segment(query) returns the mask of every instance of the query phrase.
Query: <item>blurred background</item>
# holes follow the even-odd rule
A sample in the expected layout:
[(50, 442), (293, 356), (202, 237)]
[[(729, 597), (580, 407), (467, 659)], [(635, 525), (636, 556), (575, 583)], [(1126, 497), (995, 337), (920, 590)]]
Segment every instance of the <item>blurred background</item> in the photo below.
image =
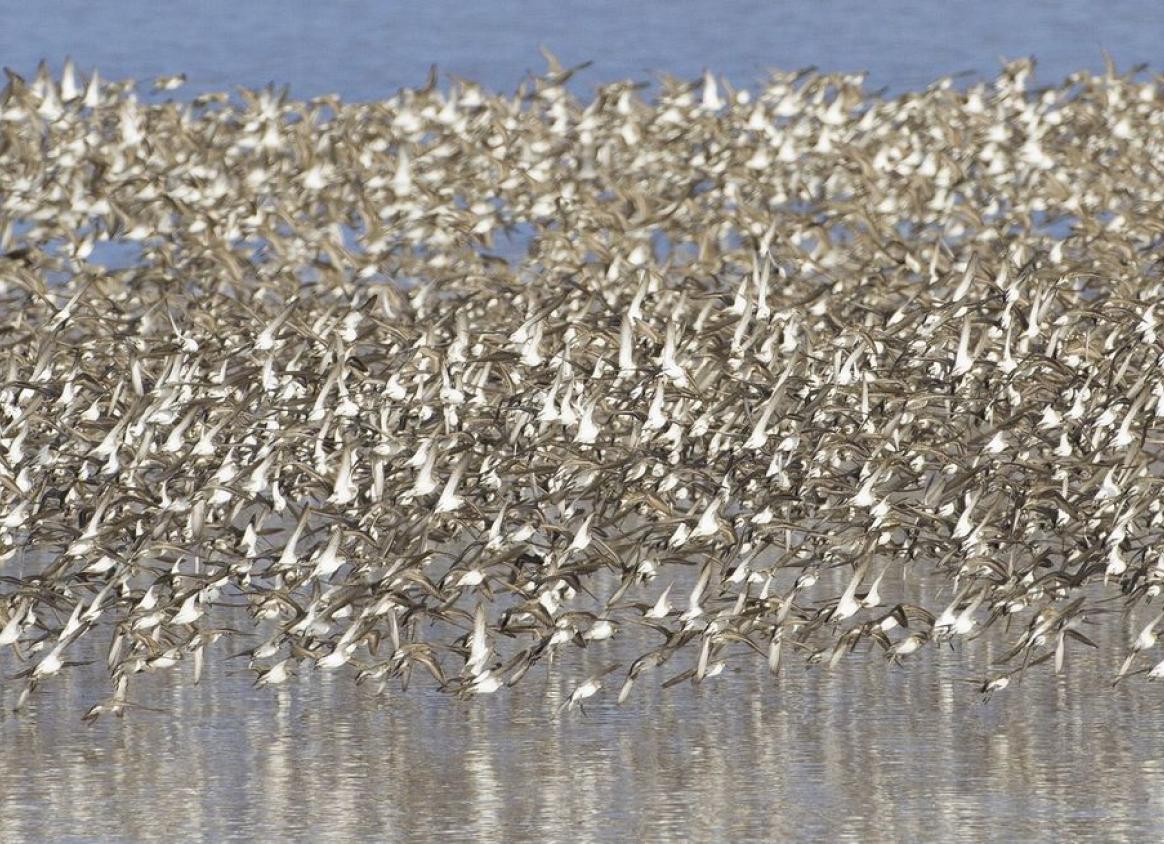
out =
[(988, 78), (997, 71), (1000, 58), (1038, 57), (1038, 79), (1049, 84), (1080, 68), (1101, 69), (1106, 49), (1123, 69), (1144, 61), (1160, 72), (1164, 7), (1158, 0), (1050, 0), (951, 2), (844, 0), (792, 3), (775, 0), (666, 0), (552, 0), (422, 1), (334, 0), (324, 3), (295, 0), (131, 0), (98, 4), (88, 0), (1, 2), (0, 64), (30, 76), (42, 57), (57, 71), (68, 55), (85, 71), (95, 66), (105, 78), (149, 80), (158, 75), (185, 72), (190, 79), (184, 94), (279, 82), (303, 98), (335, 92), (347, 99), (379, 99), (404, 86), (423, 85), (430, 64), (501, 91), (512, 91), (527, 72), (545, 68), (536, 46), (543, 43), (566, 63), (595, 62), (573, 85), (579, 95), (599, 84), (629, 77), (646, 81), (659, 71), (694, 79), (706, 67), (739, 87), (756, 85), (770, 68), (798, 69), (814, 65), (825, 71), (869, 71), (869, 87), (899, 91), (922, 87), (942, 75), (969, 71)]

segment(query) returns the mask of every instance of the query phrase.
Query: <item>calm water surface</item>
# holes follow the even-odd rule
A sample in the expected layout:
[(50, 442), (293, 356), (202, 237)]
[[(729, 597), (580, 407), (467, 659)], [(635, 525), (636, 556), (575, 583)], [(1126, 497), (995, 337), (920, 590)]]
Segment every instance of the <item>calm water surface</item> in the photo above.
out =
[(1164, 7), (1156, 0), (985, 0), (959, 4), (913, 0), (825, 0), (821, 2), (653, 0), (541, 0), (427, 0), (416, 4), (389, 0), (334, 0), (325, 4), (303, 0), (128, 0), (104, 5), (86, 0), (1, 1), (0, 63), (29, 74), (42, 56), (58, 67), (68, 53), (84, 68), (96, 65), (108, 77), (147, 80), (159, 74), (186, 71), (193, 92), (278, 81), (304, 97), (335, 92), (348, 98), (375, 99), (423, 82), (430, 64), (501, 90), (512, 90), (525, 73), (545, 67), (536, 45), (545, 44), (568, 62), (595, 61), (575, 86), (581, 93), (602, 82), (663, 72), (694, 78), (705, 66), (743, 86), (764, 78), (767, 69), (818, 66), (826, 70), (870, 71), (870, 85), (902, 90), (926, 85), (941, 74), (971, 71), (989, 76), (997, 70), (999, 57), (1038, 56), (1042, 80), (1055, 81), (1082, 67), (1100, 69), (1105, 48), (1124, 66), (1147, 61), (1158, 72), (1164, 68)]
[[(616, 641), (587, 651), (588, 663), (532, 672), (519, 688), (490, 699), (461, 703), (424, 688), (379, 697), (344, 674), (307, 673), (282, 690), (253, 689), (237, 661), (212, 661), (205, 684), (192, 688), (180, 674), (144, 678), (132, 690), (133, 699), (165, 710), (83, 725), (78, 716), (108, 692), (97, 665), (45, 685), (27, 715), (10, 715), (20, 682), (0, 679), (0, 840), (433, 839), (494, 841), (769, 840), (1064, 840), (1089, 835), (1109, 840), (1159, 840), (1164, 833), (1164, 731), (1160, 690), (1137, 679), (1111, 691), (1112, 660), (1134, 632), (1130, 622), (1101, 630), (1102, 660), (1080, 648), (1063, 679), (1041, 670), (984, 705), (965, 680), (984, 677), (1000, 648), (925, 654), (907, 670), (888, 668), (880, 658), (849, 658), (831, 673), (805, 672), (793, 655), (778, 682), (750, 661), (701, 686), (657, 691), (658, 677), (640, 684), (624, 709), (605, 691), (582, 713), (553, 714), (575, 680), (608, 661), (638, 655)], [(901, 91), (962, 70), (990, 76), (1000, 57), (1038, 56), (1040, 78), (1053, 81), (1080, 67), (1100, 68), (1105, 48), (1124, 66), (1146, 60), (1159, 72), (1164, 15), (1158, 2), (878, 3), (556, 2), (298, 3), (266, 0), (104, 4), (44, 0), (4, 4), (0, 62), (28, 74), (44, 56), (58, 69), (66, 53), (110, 79), (187, 71), (188, 93), (280, 81), (304, 97), (333, 91), (354, 99), (378, 98), (423, 80), (430, 63), (505, 91), (543, 64), (535, 46), (545, 43), (566, 61), (595, 60), (574, 87), (582, 94), (600, 82), (664, 71), (694, 78), (705, 66), (748, 86), (772, 67), (870, 71), (870, 84)], [(0, 670), (6, 677), (20, 668), (5, 654)]]
[(984, 704), (968, 680), (985, 676), (1002, 646), (981, 640), (965, 652), (924, 653), (906, 669), (890, 667), (879, 656), (848, 656), (833, 672), (807, 671), (794, 655), (774, 680), (763, 666), (744, 659), (715, 679), (662, 691), (657, 684), (679, 668), (642, 680), (623, 708), (614, 703), (621, 675), (582, 712), (555, 713), (578, 679), (613, 660), (634, 658), (642, 641), (594, 643), (579, 659), (532, 671), (516, 689), (467, 703), (415, 683), (407, 694), (355, 686), (349, 673), (308, 670), (285, 688), (259, 690), (221, 648), (201, 686), (190, 686), (188, 672), (142, 677), (131, 688), (131, 699), (160, 709), (84, 725), (78, 717), (109, 690), (96, 665), (44, 686), (25, 715), (9, 714), (20, 687), (14, 682), (1, 687), (0, 840), (384, 840), (567, 841), (696, 840), (1072, 840), (1089, 834), (1107, 840), (1158, 840), (1164, 833), (1164, 720), (1160, 716), (1160, 688), (1137, 678), (1112, 691), (1112, 658), (1136, 625), (1118, 622), (1097, 629), (1100, 657), (1082, 646), (1068, 653), (1068, 674), (1057, 679), (1043, 665)]

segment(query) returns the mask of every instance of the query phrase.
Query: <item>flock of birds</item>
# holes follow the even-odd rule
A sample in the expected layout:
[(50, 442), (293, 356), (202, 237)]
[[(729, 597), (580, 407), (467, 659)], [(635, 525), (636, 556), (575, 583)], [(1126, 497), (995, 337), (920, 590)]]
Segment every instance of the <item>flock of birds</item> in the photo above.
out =
[[(548, 55), (549, 69), (504, 97), (456, 77), (377, 102), (297, 101), (275, 88), (165, 99), (183, 78), (159, 79), (152, 95), (75, 70), (8, 78), (0, 111), (0, 646), (21, 702), (75, 664), (104, 661), (111, 690), (85, 717), (124, 712), (135, 675), (189, 664), (196, 683), (209, 653), (237, 657), (267, 687), (307, 670), (342, 670), (382, 690), (414, 677), (461, 696), (490, 694), (579, 648), (595, 656), (564, 698), (570, 709), (604, 689), (624, 703), (644, 681), (702, 683), (747, 657), (776, 676), (788, 662), (830, 668), (854, 652), (908, 665), (925, 651), (1000, 631), (1008, 643), (980, 687), (988, 695), (1041, 662), (1060, 672), (1108, 619), (1151, 618), (1111, 661), (1112, 679), (1164, 676), (1156, 600), (1164, 583), (1164, 88), (1141, 73), (1077, 73), (1058, 86), (1031, 88), (1032, 61), (1012, 62), (993, 80), (891, 96), (864, 91), (862, 76), (781, 72), (754, 94), (713, 78), (610, 83), (583, 102), (566, 85), (574, 72)], [(648, 643), (634, 661), (610, 661), (609, 640), (634, 636)], [(916, 596), (922, 580), (941, 586), (928, 606)]]

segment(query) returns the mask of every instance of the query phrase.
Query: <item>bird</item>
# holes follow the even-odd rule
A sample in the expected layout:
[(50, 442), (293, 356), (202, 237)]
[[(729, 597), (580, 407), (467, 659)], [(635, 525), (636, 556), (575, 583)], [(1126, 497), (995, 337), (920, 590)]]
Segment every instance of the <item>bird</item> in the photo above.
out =
[[(127, 714), (130, 677), (164, 671), (209, 684), (220, 639), (264, 691), (323, 673), (413, 695), (418, 684), (472, 701), (616, 652), (628, 665), (617, 699), (626, 706), (653, 670), (678, 660), (662, 687), (675, 694), (750, 660), (776, 677), (790, 652), (821, 668), (880, 652), (879, 669), (909, 671), (943, 644), (1001, 655), (977, 690), (986, 697), (1034, 670), (1072, 674), (1077, 642), (1110, 659), (1117, 682), (1161, 674), (1137, 665), (1156, 647), (1164, 566), (1160, 468), (1164, 403), (1159, 216), (1145, 200), (1156, 188), (1154, 82), (1082, 73), (1034, 92), (1026, 60), (1005, 65), (994, 80), (889, 95), (866, 90), (862, 75), (788, 71), (749, 91), (730, 89), (710, 67), (697, 79), (574, 90), (578, 71), (548, 54), (515, 98), (455, 76), (373, 102), (297, 98), (285, 87), (197, 92), (181, 103), (75, 67), (6, 76), (0, 146), (7, 179), (0, 245), (0, 648), (12, 653), (24, 710), (34, 695), (58, 694), (104, 630), (107, 695), (92, 712)], [(604, 670), (572, 681), (563, 712), (582, 707), (606, 683)], [(1145, 623), (1125, 650), (1090, 632), (1129, 617)], [(170, 72), (152, 83), (160, 95), (196, 81)], [(1094, 149), (1118, 150), (1118, 168), (1095, 158)]]

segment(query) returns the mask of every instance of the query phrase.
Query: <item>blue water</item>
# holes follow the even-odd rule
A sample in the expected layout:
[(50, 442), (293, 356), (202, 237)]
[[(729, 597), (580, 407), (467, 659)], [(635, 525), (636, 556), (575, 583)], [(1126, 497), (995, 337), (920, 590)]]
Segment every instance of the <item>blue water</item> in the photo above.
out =
[(1038, 77), (1050, 83), (1079, 68), (1102, 69), (1104, 49), (1123, 67), (1146, 61), (1158, 73), (1163, 66), (1164, 5), (1157, 0), (1098, 2), (1082, 0), (956, 3), (914, 0), (827, 0), (803, 3), (592, 0), (457, 2), (426, 0), (412, 3), (340, 0), (324, 3), (299, 0), (125, 0), (108, 4), (85, 0), (8, 1), (0, 4), (0, 63), (29, 74), (44, 57), (57, 69), (68, 54), (84, 69), (96, 66), (106, 77), (148, 80), (162, 73), (187, 72), (192, 92), (287, 82), (298, 96), (338, 93), (349, 99), (374, 99), (423, 82), (430, 64), (501, 90), (511, 91), (526, 73), (545, 67), (536, 46), (543, 43), (568, 63), (595, 62), (575, 83), (581, 94), (596, 84), (622, 78), (648, 79), (657, 71), (695, 78), (706, 66), (741, 87), (757, 84), (771, 68), (791, 69), (815, 65), (827, 70), (870, 72), (869, 85), (898, 91), (923, 86), (940, 75), (969, 71), (990, 77), (1002, 58), (1038, 57)]

